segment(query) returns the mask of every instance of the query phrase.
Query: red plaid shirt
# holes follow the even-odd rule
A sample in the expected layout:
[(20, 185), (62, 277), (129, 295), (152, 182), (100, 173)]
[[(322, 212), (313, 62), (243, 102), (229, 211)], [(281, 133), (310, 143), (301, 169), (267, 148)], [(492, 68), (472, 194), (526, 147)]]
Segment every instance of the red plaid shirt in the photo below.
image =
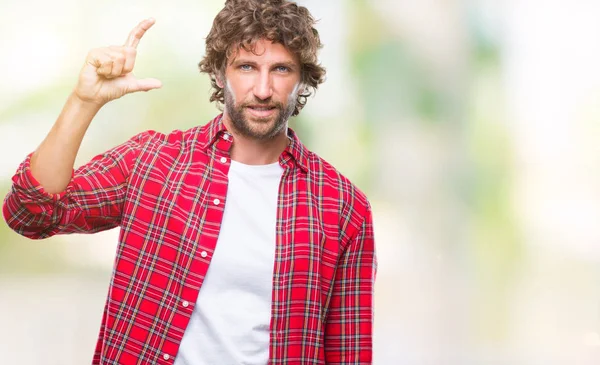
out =
[[(38, 239), (66, 233), (91, 233), (120, 226), (119, 243), (93, 364), (172, 364), (176, 355), (214, 251), (223, 215), (228, 183), (229, 153), (233, 138), (226, 130), (219, 116), (205, 126), (166, 135), (152, 131), (145, 132), (93, 159), (73, 172), (73, 178), (64, 193), (47, 194), (31, 174), (29, 157), (22, 163), (13, 179), (13, 187), (4, 201), (3, 214), (9, 226), (21, 235)], [(290, 144), (278, 159), (284, 170), (279, 189), (276, 230), (276, 248), (273, 279), (269, 364), (372, 364), (373, 293), (376, 267), (371, 209), (365, 195), (330, 165), (305, 148), (293, 131), (289, 130)]]

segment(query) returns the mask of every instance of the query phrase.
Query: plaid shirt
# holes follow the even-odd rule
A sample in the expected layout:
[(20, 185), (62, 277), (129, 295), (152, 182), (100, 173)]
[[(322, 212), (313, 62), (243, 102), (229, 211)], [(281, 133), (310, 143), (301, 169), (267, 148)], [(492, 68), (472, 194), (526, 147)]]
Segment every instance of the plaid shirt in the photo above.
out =
[[(226, 130), (219, 116), (205, 126), (164, 134), (152, 131), (145, 132), (95, 158), (74, 172), (72, 180), (63, 193), (47, 194), (30, 173), (30, 156), (22, 163), (13, 179), (13, 187), (4, 201), (3, 214), (9, 226), (22, 235), (36, 239), (67, 233), (91, 233), (120, 226), (119, 243), (93, 364), (172, 364), (176, 355), (214, 251), (223, 215), (228, 183), (229, 151), (234, 138)], [(289, 129), (290, 144), (278, 159), (284, 170), (279, 187), (270, 333), (269, 364), (372, 364), (373, 294), (376, 266), (371, 209), (365, 195), (330, 165), (308, 150)]]

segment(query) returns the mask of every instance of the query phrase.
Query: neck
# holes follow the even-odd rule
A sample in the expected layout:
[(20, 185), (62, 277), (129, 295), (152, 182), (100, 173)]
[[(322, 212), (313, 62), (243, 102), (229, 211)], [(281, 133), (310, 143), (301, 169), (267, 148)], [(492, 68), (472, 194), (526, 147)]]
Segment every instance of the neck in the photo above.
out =
[(242, 135), (233, 127), (226, 113), (223, 116), (223, 122), (229, 132), (232, 134), (234, 142), (230, 150), (231, 159), (238, 162), (249, 165), (264, 165), (274, 163), (278, 161), (281, 154), (285, 149), (289, 142), (287, 135), (287, 125), (278, 135), (271, 139), (265, 140), (260, 140)]

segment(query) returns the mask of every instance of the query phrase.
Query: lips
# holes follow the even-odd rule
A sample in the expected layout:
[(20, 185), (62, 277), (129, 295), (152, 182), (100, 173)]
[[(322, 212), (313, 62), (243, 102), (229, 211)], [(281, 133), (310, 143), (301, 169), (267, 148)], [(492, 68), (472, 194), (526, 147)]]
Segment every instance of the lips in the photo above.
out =
[(246, 107), (251, 114), (257, 117), (261, 117), (262, 118), (267, 117), (272, 115), (276, 109), (276, 107), (274, 106), (252, 105), (250, 105)]
[(270, 110), (275, 108), (275, 106), (261, 105), (248, 105), (247, 107), (252, 109), (254, 110), (258, 110), (260, 111), (265, 110)]

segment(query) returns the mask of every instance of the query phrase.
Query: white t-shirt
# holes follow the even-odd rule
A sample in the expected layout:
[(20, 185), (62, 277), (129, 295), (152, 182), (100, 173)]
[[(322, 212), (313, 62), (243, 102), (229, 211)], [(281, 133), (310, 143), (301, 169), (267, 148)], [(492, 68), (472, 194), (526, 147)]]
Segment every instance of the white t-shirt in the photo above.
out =
[(174, 365), (240, 364), (251, 365), (267, 364), (269, 352), (269, 329), (271, 313), (272, 285), (276, 239), (275, 235), (278, 192), (283, 169), (278, 162), (267, 165), (247, 165), (231, 160), (228, 188), (222, 223), (214, 254), (198, 296), (197, 303), (185, 332)]

